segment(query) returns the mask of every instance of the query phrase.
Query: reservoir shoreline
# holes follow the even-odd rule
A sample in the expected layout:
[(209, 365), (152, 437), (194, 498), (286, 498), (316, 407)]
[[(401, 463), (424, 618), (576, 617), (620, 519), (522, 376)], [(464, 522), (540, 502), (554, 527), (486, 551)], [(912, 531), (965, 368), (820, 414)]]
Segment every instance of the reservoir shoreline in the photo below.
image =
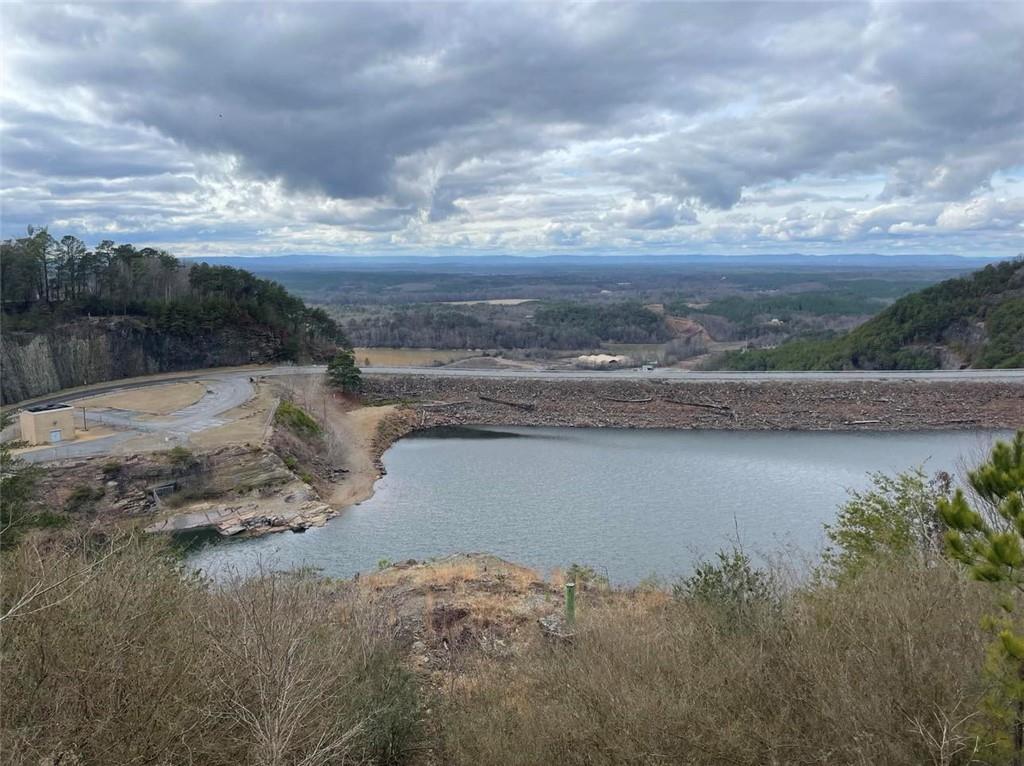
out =
[(688, 431), (679, 429), (492, 427), (432, 430), (399, 441), (384, 456), (388, 473), (374, 485), (372, 497), (302, 535), (272, 535), (197, 551), (191, 563), (211, 575), (268, 560), (276, 567), (310, 566), (336, 578), (372, 571), (380, 561), (426, 560), (461, 552), (483, 551), (543, 571), (577, 562), (598, 567), (614, 582), (636, 583), (652, 573), (665, 578), (684, 574), (694, 563), (737, 540), (753, 553), (782, 557), (796, 565), (820, 550), (823, 524), (832, 522), (849, 489), (864, 490), (874, 470), (892, 474), (921, 466), (929, 476), (941, 471), (954, 475), (978, 461), (1005, 432), (965, 431), (901, 433), (857, 432)]
[(1014, 430), (1024, 427), (1024, 384), (981, 382), (862, 381), (849, 383), (773, 381), (708, 383), (622, 380), (588, 381), (380, 375), (364, 375), (364, 403), (398, 405), (378, 423), (375, 436), (367, 442), (374, 474), (361, 476), (362, 491), (342, 507), (359, 504), (373, 497), (378, 480), (387, 474), (382, 455), (394, 444), (410, 433), (438, 428), (479, 426), (662, 429), (705, 431), (815, 431), (892, 432), (986, 430)]

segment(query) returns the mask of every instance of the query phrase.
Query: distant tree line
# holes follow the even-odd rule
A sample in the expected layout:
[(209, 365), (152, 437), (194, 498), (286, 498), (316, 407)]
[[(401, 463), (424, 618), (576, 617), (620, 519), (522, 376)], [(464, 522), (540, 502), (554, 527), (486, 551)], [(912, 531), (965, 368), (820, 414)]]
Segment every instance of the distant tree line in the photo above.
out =
[(514, 315), (510, 313), (482, 313), (469, 306), (461, 310), (448, 306), (422, 305), (383, 314), (354, 317), (344, 320), (344, 329), (355, 345), (377, 347), (548, 349), (582, 349), (600, 346), (605, 341), (627, 343), (663, 343), (671, 337), (662, 317), (638, 303), (585, 304), (559, 301), (539, 305), (528, 315)]
[(91, 250), (76, 236), (53, 237), (46, 229), (29, 229), (28, 236), (0, 242), (0, 293), (4, 317), (4, 331), (40, 332), (83, 316), (133, 316), (150, 318), (162, 332), (185, 336), (226, 326), (264, 326), (279, 338), (288, 353), (298, 354), (306, 344), (347, 344), (337, 323), (321, 309), (310, 307), (275, 282), (259, 278), (240, 268), (184, 263), (165, 251), (104, 240)]

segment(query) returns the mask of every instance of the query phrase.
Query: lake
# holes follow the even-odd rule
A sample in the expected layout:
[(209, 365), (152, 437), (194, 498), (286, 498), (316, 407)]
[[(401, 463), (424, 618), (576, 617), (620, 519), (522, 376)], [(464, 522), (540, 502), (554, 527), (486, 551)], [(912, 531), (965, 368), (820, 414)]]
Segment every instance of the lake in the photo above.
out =
[(979, 461), (998, 434), (987, 432), (854, 433), (755, 432), (483, 427), (419, 433), (399, 441), (383, 457), (388, 474), (377, 483), (374, 496), (318, 529), (210, 544), (191, 554), (191, 563), (214, 576), (227, 571), (252, 572), (258, 565), (275, 569), (309, 566), (340, 578), (376, 568), (380, 560), (426, 559), (456, 552), (487, 552), (546, 571), (576, 562), (590, 565), (617, 583), (634, 583), (652, 574), (667, 579), (690, 572), (694, 563), (737, 540), (752, 554), (782, 555), (797, 564), (817, 555), (823, 546), (823, 524), (832, 520), (849, 489), (869, 486), (868, 471), (898, 472), (921, 464), (929, 474), (941, 470), (956, 474)]

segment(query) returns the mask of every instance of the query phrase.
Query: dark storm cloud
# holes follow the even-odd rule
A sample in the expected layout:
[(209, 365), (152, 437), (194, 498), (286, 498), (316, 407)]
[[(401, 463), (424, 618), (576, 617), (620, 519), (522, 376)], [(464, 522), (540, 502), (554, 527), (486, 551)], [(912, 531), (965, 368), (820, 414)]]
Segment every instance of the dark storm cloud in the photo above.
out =
[[(737, 85), (764, 68), (781, 77), (795, 75), (801, 61), (791, 50), (771, 50), (764, 37), (788, 21), (841, 13), (854, 24), (863, 21), (865, 9), (816, 7), (615, 5), (587, 8), (544, 6), (455, 6), (426, 4), (408, 7), (342, 4), (277, 6), (194, 5), (171, 8), (161, 4), (128, 9), (108, 5), (103, 24), (83, 20), (77, 10), (54, 13), (50, 6), (23, 13), (23, 27), (42, 37), (32, 76), (48, 86), (81, 86), (95, 92), (102, 107), (120, 119), (144, 123), (199, 150), (236, 153), (253, 170), (349, 199), (395, 191), (396, 159), (433, 151), (436, 155), (423, 161), (454, 166), (463, 160), (509, 149), (536, 150), (558, 145), (566, 137), (545, 135), (551, 125), (567, 125), (572, 138), (616, 130), (620, 121), (642, 118), (647, 110), (662, 109), (678, 115), (694, 114), (727, 102), (736, 95)], [(720, 192), (707, 190), (717, 204), (727, 201)]]
[[(548, 241), (570, 246), (583, 240), (590, 223), (650, 232), (697, 224), (699, 210), (730, 209), (750, 190), (814, 177), (882, 177), (880, 200), (957, 201), (990, 187), (993, 175), (1024, 160), (1024, 4), (624, 3), (579, 6), (556, 4), (155, 4), (5, 7), (17, 52), (10, 57), (22, 98), (4, 110), (4, 172), (45, 194), (73, 194), (74, 179), (154, 178), (150, 191), (192, 172), (208, 158), (229, 155), (237, 164), (223, 173), (281, 183), (288, 194), (317, 195), (348, 203), (377, 200), (377, 208), (328, 207), (296, 213), (299, 219), (371, 232), (397, 230), (418, 219), (434, 226), (471, 219), (474, 202), (498, 195), (541, 194), (556, 177), (569, 189), (548, 210), (572, 210), (571, 185), (620, 189), (618, 210), (593, 209), (546, 231)], [(50, 103), (45, 113), (28, 105), (30, 88), (42, 100), (79, 99), (79, 111), (63, 115)], [(791, 188), (784, 198), (815, 200)]]

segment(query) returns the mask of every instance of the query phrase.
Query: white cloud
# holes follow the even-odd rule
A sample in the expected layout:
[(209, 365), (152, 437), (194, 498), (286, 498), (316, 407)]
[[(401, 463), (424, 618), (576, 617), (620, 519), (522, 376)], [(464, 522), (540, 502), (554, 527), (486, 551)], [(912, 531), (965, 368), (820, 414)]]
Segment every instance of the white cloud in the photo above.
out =
[(18, 235), (27, 224), (45, 224), (84, 235), (166, 244), (181, 252), (576, 250), (630, 252), (887, 249), (996, 254), (1020, 251), (1024, 182), (1024, 76), (1022, 4), (622, 4), (610, 6), (371, 4), (197, 4), (6, 6), (5, 17), (2, 191), (4, 236)]

